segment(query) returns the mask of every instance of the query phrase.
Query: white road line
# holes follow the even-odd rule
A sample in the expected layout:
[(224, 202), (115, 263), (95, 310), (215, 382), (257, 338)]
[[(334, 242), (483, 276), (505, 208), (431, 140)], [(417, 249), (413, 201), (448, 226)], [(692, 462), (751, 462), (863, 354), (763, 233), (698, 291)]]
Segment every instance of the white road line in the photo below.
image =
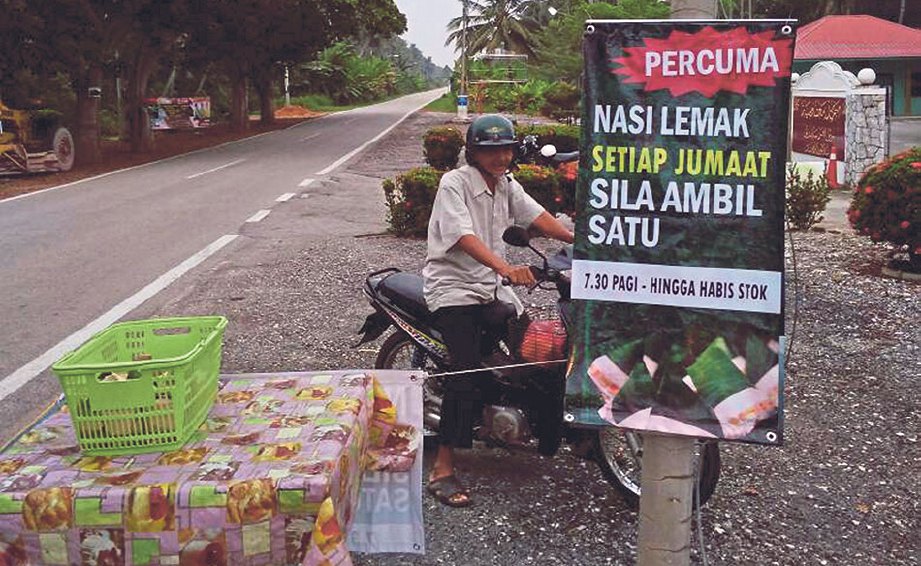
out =
[(292, 198), (297, 195), (294, 193), (285, 193), (281, 195), (276, 199), (276, 202), (286, 202)]
[(195, 178), (230, 167), (239, 163), (246, 161), (245, 157), (244, 159), (239, 159), (225, 164), (214, 168), (209, 170), (194, 174), (186, 177), (187, 180)]
[(392, 130), (409, 116), (428, 105), (430, 101), (410, 111), (403, 116), (393, 124), (373, 138), (339, 159), (323, 170), (317, 173), (317, 175), (325, 175), (331, 172), (363, 150), (380, 139)]
[(314, 179), (312, 178), (307, 178), (303, 180), (298, 184), (298, 187), (304, 188), (309, 186), (309, 185), (313, 183)]
[(245, 221), (245, 222), (250, 223), (254, 223), (259, 222), (269, 215), (271, 211), (264, 209), (259, 211)]
[(316, 133), (311, 135), (301, 138), (301, 142), (307, 141), (318, 137), (322, 134)]
[(79, 330), (70, 335), (37, 358), (24, 365), (0, 381), (0, 401), (11, 395), (58, 360), (65, 354), (75, 349), (92, 336), (113, 324), (178, 279), (184, 274), (194, 268), (238, 237), (238, 235), (225, 235), (165, 273), (143, 288)]

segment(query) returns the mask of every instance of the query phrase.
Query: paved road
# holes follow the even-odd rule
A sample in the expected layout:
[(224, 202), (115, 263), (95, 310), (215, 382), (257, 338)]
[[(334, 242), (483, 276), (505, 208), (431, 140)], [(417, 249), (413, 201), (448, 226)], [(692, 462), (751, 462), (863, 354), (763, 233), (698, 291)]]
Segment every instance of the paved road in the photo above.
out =
[(894, 155), (912, 147), (921, 146), (921, 119), (917, 118), (903, 119), (892, 119), (890, 127), (890, 154)]
[[(0, 318), (4, 323), (0, 338), (0, 403), (0, 439), (5, 438), (58, 393), (58, 386), (46, 368), (62, 354), (127, 313), (196, 264), (229, 243), (247, 222), (254, 222), (312, 181), (324, 177), (407, 115), (442, 93), (432, 91), (300, 124), (295, 127), (57, 189), (0, 202)], [(330, 217), (323, 228), (333, 234), (343, 219)]]

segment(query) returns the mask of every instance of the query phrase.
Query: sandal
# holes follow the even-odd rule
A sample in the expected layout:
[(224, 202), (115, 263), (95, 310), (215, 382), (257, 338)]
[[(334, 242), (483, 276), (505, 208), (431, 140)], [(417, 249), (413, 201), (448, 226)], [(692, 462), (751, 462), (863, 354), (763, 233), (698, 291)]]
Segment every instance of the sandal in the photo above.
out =
[(441, 503), (447, 506), (456, 508), (467, 507), (472, 503), (467, 490), (460, 482), (457, 477), (452, 474), (428, 482), (427, 491)]

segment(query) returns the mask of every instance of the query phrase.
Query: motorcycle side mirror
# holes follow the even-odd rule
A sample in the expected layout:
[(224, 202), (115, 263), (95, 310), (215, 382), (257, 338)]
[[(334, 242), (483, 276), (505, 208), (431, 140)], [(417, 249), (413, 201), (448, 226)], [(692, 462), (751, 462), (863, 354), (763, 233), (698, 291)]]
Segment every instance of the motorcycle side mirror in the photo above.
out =
[(515, 247), (529, 247), (530, 240), (530, 236), (527, 230), (519, 226), (511, 226), (505, 230), (502, 236), (504, 242)]
[(552, 144), (545, 144), (540, 150), (541, 155), (546, 158), (550, 158), (557, 154), (557, 148)]
[(526, 247), (530, 249), (542, 258), (545, 272), (548, 266), (548, 261), (545, 255), (539, 250), (533, 247), (530, 243), (530, 236), (529, 231), (519, 226), (511, 226), (504, 231), (502, 238), (504, 242), (510, 245), (518, 247)]

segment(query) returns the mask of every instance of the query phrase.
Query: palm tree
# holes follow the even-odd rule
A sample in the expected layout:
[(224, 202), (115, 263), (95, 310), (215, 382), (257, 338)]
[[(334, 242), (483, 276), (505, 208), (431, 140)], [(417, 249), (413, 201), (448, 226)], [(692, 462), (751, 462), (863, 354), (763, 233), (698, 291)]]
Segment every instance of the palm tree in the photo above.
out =
[[(539, 0), (460, 0), (465, 3), (468, 10), (466, 26), (466, 51), (468, 56), (479, 52), (501, 48), (531, 56), (534, 54), (531, 39), (534, 24), (533, 13), (546, 9)], [(457, 52), (461, 50), (464, 43), (464, 16), (451, 19), (447, 28), (450, 33), (444, 45), (455, 44)]]

